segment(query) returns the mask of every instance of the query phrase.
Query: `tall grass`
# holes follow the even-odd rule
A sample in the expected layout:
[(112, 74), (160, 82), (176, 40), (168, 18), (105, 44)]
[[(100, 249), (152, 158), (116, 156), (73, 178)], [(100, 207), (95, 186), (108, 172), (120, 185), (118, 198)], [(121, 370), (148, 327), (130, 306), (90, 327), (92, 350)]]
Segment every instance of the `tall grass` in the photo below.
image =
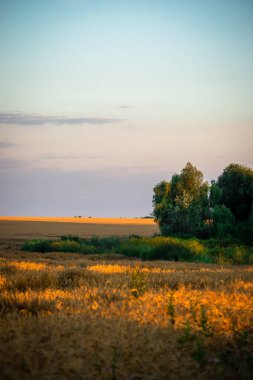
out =
[(7, 258), (2, 255), (0, 269), (0, 366), (1, 380), (28, 379), (125, 379), (208, 379), (251, 379), (252, 371), (253, 338), (252, 323), (253, 301), (252, 266), (236, 266), (158, 261), (114, 260), (101, 259), (101, 255), (94, 255), (92, 261), (89, 255), (72, 255), (56, 253), (48, 255), (42, 254), (22, 253)]

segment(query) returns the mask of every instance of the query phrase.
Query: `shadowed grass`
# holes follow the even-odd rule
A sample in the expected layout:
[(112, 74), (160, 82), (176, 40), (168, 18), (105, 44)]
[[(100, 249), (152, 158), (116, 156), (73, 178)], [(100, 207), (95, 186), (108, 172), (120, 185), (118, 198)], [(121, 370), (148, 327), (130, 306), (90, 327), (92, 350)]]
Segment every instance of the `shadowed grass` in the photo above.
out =
[[(253, 305), (252, 300), (252, 266), (238, 266), (168, 261), (147, 261), (123, 259), (116, 252), (103, 255), (83, 255), (52, 252), (48, 254), (42, 253), (18, 252), (1, 258), (0, 275), (0, 367), (1, 379), (74, 379), (173, 379), (251, 379), (253, 345), (252, 324)], [(203, 245), (193, 248), (201, 252)]]

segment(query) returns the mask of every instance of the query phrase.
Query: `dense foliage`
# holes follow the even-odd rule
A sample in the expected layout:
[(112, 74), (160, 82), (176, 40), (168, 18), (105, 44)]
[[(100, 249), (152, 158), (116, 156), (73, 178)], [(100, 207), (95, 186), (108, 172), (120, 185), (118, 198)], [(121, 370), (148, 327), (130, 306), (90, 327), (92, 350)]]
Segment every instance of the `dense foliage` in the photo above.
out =
[(154, 215), (163, 235), (168, 235), (171, 233), (178, 233), (193, 234), (198, 230), (203, 228), (204, 221), (207, 217), (208, 205), (208, 183), (203, 181), (203, 174), (195, 167), (190, 163), (187, 164), (180, 174), (173, 175), (170, 182), (163, 181), (158, 184), (154, 189), (153, 206), (154, 204)]
[(230, 209), (234, 216), (237, 221), (247, 221), (249, 218), (252, 211), (253, 199), (253, 170), (244, 166), (237, 164), (230, 164), (223, 172), (221, 176), (218, 179), (218, 185), (221, 190), (221, 196), (220, 203), (224, 205)]
[(68, 252), (86, 254), (121, 254), (125, 256), (139, 258), (143, 260), (161, 260), (192, 262), (243, 264), (253, 264), (253, 249), (245, 246), (232, 244), (229, 240), (218, 241), (215, 239), (211, 239), (204, 241), (195, 238), (185, 239), (178, 237), (164, 237), (160, 236), (150, 237), (140, 237), (134, 236), (121, 236), (82, 238), (71, 236), (64, 236), (59, 240), (31, 240), (26, 242), (23, 246), (23, 251), (38, 252)]
[(203, 238), (218, 237), (218, 238), (231, 237), (242, 241), (247, 244), (253, 243), (253, 170), (247, 167), (237, 164), (230, 164), (219, 177), (217, 181), (212, 181), (210, 185), (204, 181), (202, 172), (188, 162), (182, 170), (180, 174), (174, 174), (170, 181), (162, 181), (154, 187), (153, 204), (154, 216), (160, 228), (162, 235), (167, 236), (172, 233), (181, 234), (186, 234)]

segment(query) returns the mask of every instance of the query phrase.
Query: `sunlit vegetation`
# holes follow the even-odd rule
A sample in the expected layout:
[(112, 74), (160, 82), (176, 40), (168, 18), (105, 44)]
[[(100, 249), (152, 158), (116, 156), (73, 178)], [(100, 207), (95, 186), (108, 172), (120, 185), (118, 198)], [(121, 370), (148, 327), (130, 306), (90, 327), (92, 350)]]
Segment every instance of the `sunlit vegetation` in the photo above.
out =
[(185, 239), (178, 237), (165, 237), (159, 236), (153, 237), (123, 236), (99, 237), (83, 238), (67, 235), (58, 240), (27, 240), (23, 246), (23, 251), (38, 252), (69, 252), (87, 254), (94, 254), (115, 253), (122, 254), (128, 257), (137, 257), (146, 260), (155, 260), (159, 259), (178, 261), (216, 263), (249, 264), (253, 264), (253, 248), (242, 245), (237, 245), (225, 239), (221, 240), (209, 239), (211, 240), (201, 241), (195, 238)]
[(223, 172), (216, 181), (206, 182), (202, 172), (188, 162), (179, 174), (174, 174), (170, 181), (162, 181), (155, 186), (153, 198), (153, 211), (154, 217), (159, 226), (162, 235), (167, 236), (173, 233), (180, 234), (185, 234), (205, 239), (212, 237), (220, 239), (228, 238), (239, 241), (240, 243), (252, 245), (253, 241), (253, 169), (239, 164), (231, 164), (226, 167)]
[(57, 378), (64, 379), (200, 379), (233, 378), (250, 379), (252, 371), (253, 340), (252, 319), (253, 312), (252, 283), (253, 267), (249, 265), (238, 266), (168, 261), (144, 261), (129, 259), (115, 253), (104, 255), (78, 255), (74, 253), (41, 253), (23, 252), (12, 254), (7, 252), (0, 257), (0, 341), (0, 371), (2, 379), (53, 379)]
[[(34, 240), (4, 239), (0, 240), (0, 275), (0, 372), (2, 380), (23, 379), (146, 379), (241, 379), (250, 380), (253, 372), (253, 249), (249, 239), (240, 239), (231, 233), (228, 210), (221, 205), (213, 209), (212, 219), (206, 219), (203, 233), (216, 226), (220, 232), (198, 238), (191, 230), (191, 217), (196, 215), (195, 228), (203, 227), (187, 194), (183, 192), (182, 204), (183, 210), (175, 208), (175, 222), (184, 227), (182, 231), (169, 231), (171, 227), (166, 218), (163, 230), (158, 219), (161, 230), (167, 236), (153, 235), (153, 226), (115, 226), (114, 236), (110, 236), (111, 227), (94, 225), (92, 230), (83, 224), (82, 230), (70, 228), (69, 234), (59, 238), (59, 226), (52, 223), (50, 230), (40, 221), (43, 232), (38, 234), (34, 223), (24, 226), (24, 236)], [(217, 184), (212, 183), (212, 192), (218, 191)], [(237, 223), (246, 223), (250, 229), (250, 221)], [(99, 236), (93, 236), (95, 230)], [(75, 231), (77, 235), (69, 235)]]

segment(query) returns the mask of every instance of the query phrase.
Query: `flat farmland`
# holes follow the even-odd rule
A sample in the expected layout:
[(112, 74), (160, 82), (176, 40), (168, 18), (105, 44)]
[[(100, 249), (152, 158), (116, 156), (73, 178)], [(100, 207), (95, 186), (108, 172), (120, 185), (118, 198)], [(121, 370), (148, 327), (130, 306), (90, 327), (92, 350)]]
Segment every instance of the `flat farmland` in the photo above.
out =
[(130, 218), (69, 218), (57, 217), (53, 218), (39, 217), (0, 217), (0, 238), (8, 239), (29, 239), (44, 238), (53, 239), (65, 235), (73, 235), (83, 237), (89, 237), (94, 235), (101, 236), (124, 235), (129, 235), (134, 234), (142, 236), (149, 236), (155, 233), (158, 233), (158, 227), (152, 219)]
[(251, 379), (253, 367), (253, 318), (253, 265), (226, 265), (164, 261), (145, 261), (130, 259), (118, 254), (83, 254), (54, 252), (40, 253), (24, 252), (20, 249), (24, 240), (38, 237), (53, 238), (66, 234), (85, 236), (96, 235), (101, 236), (133, 233), (145, 236), (150, 235), (158, 229), (151, 220), (138, 220), (111, 222), (95, 223), (95, 218), (90, 222), (69, 221), (25, 220), (1, 220), (0, 259), (0, 372), (2, 380), (27, 379), (94, 379), (111, 380), (210, 379)]

